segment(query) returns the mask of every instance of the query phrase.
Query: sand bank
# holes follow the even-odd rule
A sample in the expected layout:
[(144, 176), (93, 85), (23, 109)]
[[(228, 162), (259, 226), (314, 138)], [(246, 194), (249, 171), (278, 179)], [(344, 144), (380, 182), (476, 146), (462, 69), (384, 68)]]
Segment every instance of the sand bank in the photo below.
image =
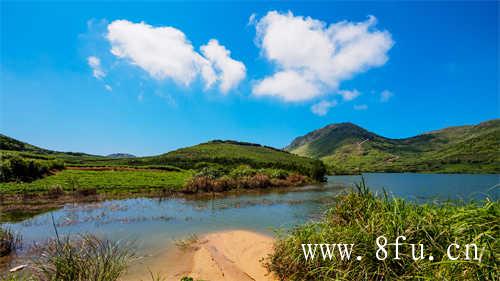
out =
[[(123, 279), (125, 281), (147, 281), (151, 280), (148, 270), (158, 273), (169, 281), (172, 280), (178, 281), (184, 276), (188, 276), (192, 277), (196, 280), (225, 281), (248, 281), (252, 280), (263, 281), (275, 280), (268, 274), (266, 269), (262, 265), (262, 259), (272, 252), (273, 238), (268, 236), (253, 232), (244, 230), (233, 230), (229, 231), (211, 233), (202, 236), (187, 249), (172, 248), (165, 253), (159, 255), (152, 260), (136, 264), (132, 266), (132, 272)], [(134, 267), (142, 267), (142, 270), (133, 270)]]

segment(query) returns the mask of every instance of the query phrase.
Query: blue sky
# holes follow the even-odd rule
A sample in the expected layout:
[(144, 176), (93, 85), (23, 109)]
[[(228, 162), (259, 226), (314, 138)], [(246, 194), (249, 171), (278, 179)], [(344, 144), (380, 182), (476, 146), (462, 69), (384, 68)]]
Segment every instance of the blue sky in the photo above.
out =
[(2, 133), (42, 147), (64, 151), (80, 151), (98, 154), (125, 152), (141, 155), (152, 155), (214, 139), (233, 139), (283, 147), (295, 137), (331, 123), (350, 121), (386, 137), (401, 138), (448, 126), (470, 124), (499, 117), (498, 28), (498, 2), (481, 3), (437, 2), (412, 3), (374, 2), (350, 3), (216, 3), (114, 3), (100, 4), (7, 2), (1, 1), (0, 128)]

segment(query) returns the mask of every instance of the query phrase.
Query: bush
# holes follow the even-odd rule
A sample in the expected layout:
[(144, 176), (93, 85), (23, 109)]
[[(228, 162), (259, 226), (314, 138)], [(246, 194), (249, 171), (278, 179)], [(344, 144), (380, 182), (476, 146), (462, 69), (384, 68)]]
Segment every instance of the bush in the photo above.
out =
[(285, 171), (287, 170), (277, 169), (262, 169), (258, 171), (265, 174), (268, 176), (273, 179), (285, 179), (289, 176), (289, 172)]
[(224, 167), (220, 165), (211, 165), (209, 166), (203, 167), (196, 175), (196, 176), (203, 177), (207, 177), (213, 179), (215, 179), (224, 175), (227, 173), (227, 169)]
[(239, 166), (235, 168), (230, 172), (230, 176), (234, 178), (238, 178), (249, 177), (254, 176), (257, 172), (258, 171), (252, 168), (248, 165), (239, 165)]
[(28, 159), (16, 156), (10, 157), (2, 160), (0, 164), (0, 182), (18, 181), (25, 182), (30, 182), (48, 175), (51, 170), (59, 170), (64, 169), (64, 163), (58, 160), (40, 160)]
[[(495, 251), (499, 250), (498, 234), (500, 230), (500, 203), (486, 200), (481, 206), (473, 203), (462, 205), (448, 203), (444, 204), (419, 205), (395, 198), (374, 196), (362, 183), (356, 192), (340, 196), (336, 205), (328, 211), (322, 221), (310, 223), (293, 229), (287, 236), (282, 236), (275, 244), (275, 250), (266, 264), (267, 268), (276, 274), (280, 280), (412, 280), (416, 279), (433, 280), (498, 280), (499, 266)], [(305, 262), (301, 246), (304, 243), (341, 243), (354, 244), (353, 254), (362, 256), (362, 260), (358, 261), (354, 258), (342, 261), (338, 256), (332, 260), (319, 258)], [(426, 259), (413, 261), (411, 255), (411, 250), (408, 244), (401, 246), (399, 261), (394, 259), (394, 247), (385, 248), (393, 255), (382, 261), (376, 258), (377, 247), (375, 241), (381, 234), (392, 242), (399, 234), (407, 237), (406, 243), (423, 244), (426, 257), (431, 253), (435, 258), (434, 262)], [(453, 243), (463, 245), (474, 242), (480, 250), (484, 248), (481, 262), (460, 260), (453, 261), (448, 259), (446, 255), (447, 246)]]

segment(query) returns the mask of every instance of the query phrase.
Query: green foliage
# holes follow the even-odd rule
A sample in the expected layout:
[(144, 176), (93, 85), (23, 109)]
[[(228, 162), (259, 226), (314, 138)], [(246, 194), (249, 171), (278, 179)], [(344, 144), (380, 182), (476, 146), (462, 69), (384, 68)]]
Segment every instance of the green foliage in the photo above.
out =
[(1, 159), (0, 166), (0, 182), (19, 181), (25, 182), (29, 182), (48, 175), (51, 171), (56, 170), (60, 170), (64, 168), (64, 163), (59, 160), (39, 160), (27, 159), (15, 156), (13, 157), (6, 157)]
[[(498, 280), (499, 267), (497, 251), (500, 247), (498, 236), (500, 232), (500, 203), (487, 200), (483, 203), (455, 204), (451, 203), (419, 205), (395, 198), (376, 197), (362, 183), (355, 192), (340, 196), (336, 205), (329, 210), (321, 221), (306, 224), (293, 229), (288, 235), (284, 235), (275, 243), (275, 249), (266, 266), (282, 280), (412, 280), (416, 279), (431, 280)], [(341, 243), (354, 244), (353, 256), (362, 256), (362, 260), (358, 261), (353, 257), (348, 261), (336, 256), (333, 260), (318, 258), (313, 261), (305, 261), (301, 247), (301, 243)], [(463, 246), (470, 243), (475, 243), (479, 249), (484, 249), (481, 261), (449, 260), (446, 255), (447, 248), (452, 242)], [(402, 234), (408, 238), (400, 248), (400, 260), (394, 259), (394, 252), (386, 259), (381, 261), (376, 258), (377, 247), (375, 243), (376, 238), (383, 235), (392, 241)], [(435, 260), (430, 262), (427, 258), (413, 262), (409, 243), (424, 245), (426, 255), (432, 254)]]
[(254, 169), (248, 165), (239, 165), (239, 166), (235, 168), (231, 171), (229, 175), (234, 178), (238, 178), (254, 176), (258, 171), (255, 169)]

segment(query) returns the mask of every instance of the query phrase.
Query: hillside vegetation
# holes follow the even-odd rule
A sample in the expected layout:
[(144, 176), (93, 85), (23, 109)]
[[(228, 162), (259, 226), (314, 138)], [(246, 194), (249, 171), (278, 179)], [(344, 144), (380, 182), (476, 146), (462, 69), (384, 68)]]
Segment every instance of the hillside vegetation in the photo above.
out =
[(140, 192), (145, 190), (180, 191), (223, 191), (235, 188), (259, 188), (273, 186), (297, 185), (316, 180), (323, 180), (326, 170), (321, 161), (295, 155), (285, 151), (255, 144), (231, 141), (214, 141), (176, 150), (162, 155), (146, 157), (117, 157), (113, 158), (82, 153), (57, 152), (36, 147), (2, 135), (0, 176), (0, 193), (60, 193), (69, 192), (100, 193)]
[(413, 137), (401, 139), (392, 139), (377, 135), (351, 123), (332, 124), (297, 138), (285, 149), (295, 154), (320, 159), (327, 165), (330, 173), (341, 174), (354, 174), (364, 172), (406, 172), (481, 173), (500, 173), (500, 120), (496, 119), (471, 126), (452, 127), (426, 133)]

